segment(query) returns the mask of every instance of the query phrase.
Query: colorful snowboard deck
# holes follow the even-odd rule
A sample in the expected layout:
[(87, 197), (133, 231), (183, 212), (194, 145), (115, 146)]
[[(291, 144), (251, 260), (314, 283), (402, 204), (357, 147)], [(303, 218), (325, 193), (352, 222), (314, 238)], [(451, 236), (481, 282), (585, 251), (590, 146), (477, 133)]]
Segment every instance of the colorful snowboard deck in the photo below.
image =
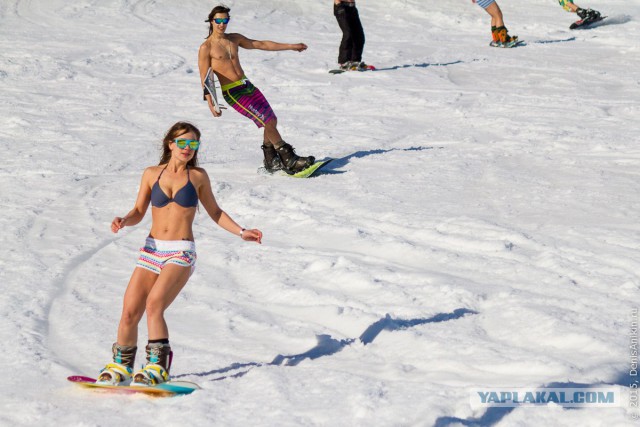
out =
[(118, 393), (131, 394), (143, 394), (161, 397), (166, 397), (189, 394), (196, 390), (200, 389), (200, 386), (192, 382), (184, 381), (172, 381), (154, 386), (124, 386), (97, 384), (96, 379), (83, 376), (69, 376), (68, 381), (75, 383), (86, 388), (100, 389)]

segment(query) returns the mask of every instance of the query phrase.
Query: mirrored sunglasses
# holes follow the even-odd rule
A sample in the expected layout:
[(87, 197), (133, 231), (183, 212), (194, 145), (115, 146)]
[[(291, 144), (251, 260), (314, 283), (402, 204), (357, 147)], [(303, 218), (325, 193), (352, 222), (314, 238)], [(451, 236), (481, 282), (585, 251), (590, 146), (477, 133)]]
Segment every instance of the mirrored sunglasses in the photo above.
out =
[(174, 139), (174, 141), (179, 149), (184, 149), (188, 147), (193, 150), (198, 150), (198, 149), (200, 145), (200, 141), (198, 140), (182, 139)]

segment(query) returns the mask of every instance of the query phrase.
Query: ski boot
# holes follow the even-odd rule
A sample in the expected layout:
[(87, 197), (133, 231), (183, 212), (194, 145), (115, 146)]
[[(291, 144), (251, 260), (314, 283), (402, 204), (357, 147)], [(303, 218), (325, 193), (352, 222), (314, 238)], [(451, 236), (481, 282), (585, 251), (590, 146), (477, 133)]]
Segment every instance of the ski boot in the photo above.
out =
[(171, 349), (168, 343), (149, 343), (146, 347), (147, 362), (143, 369), (136, 372), (133, 376), (132, 386), (152, 386), (169, 381), (169, 370), (171, 362)]
[(315, 158), (313, 156), (305, 157), (301, 157), (295, 154), (293, 147), (289, 144), (281, 140), (282, 145), (277, 148), (277, 152), (282, 164), (282, 168), (287, 174), (292, 175), (301, 171), (311, 166), (315, 162)]
[(274, 146), (272, 145), (262, 145), (261, 147), (263, 151), (264, 157), (263, 163), (265, 168), (269, 173), (273, 173), (279, 170), (282, 170), (283, 168), (282, 162)]
[(492, 28), (492, 41), (489, 45), (496, 47), (505, 47), (512, 44), (516, 44), (518, 37), (516, 36), (510, 36), (506, 27), (504, 26)]
[(135, 357), (137, 351), (137, 347), (122, 346), (114, 343), (112, 347), (113, 357), (113, 362), (108, 364), (101, 370), (96, 383), (100, 384), (115, 385), (127, 385), (131, 382)]

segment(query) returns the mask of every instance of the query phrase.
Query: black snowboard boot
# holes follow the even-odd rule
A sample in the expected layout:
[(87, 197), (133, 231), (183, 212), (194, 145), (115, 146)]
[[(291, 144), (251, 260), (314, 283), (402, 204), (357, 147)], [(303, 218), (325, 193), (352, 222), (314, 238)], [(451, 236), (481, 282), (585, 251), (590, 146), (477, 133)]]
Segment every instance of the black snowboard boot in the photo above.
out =
[(315, 158), (313, 156), (305, 157), (301, 157), (295, 154), (293, 147), (289, 144), (282, 141), (283, 144), (277, 150), (278, 155), (282, 163), (282, 168), (286, 173), (291, 175), (301, 171), (309, 167), (315, 162)]
[(158, 384), (169, 381), (169, 372), (171, 361), (171, 346), (167, 343), (149, 343), (146, 347), (147, 362), (146, 366), (134, 374), (132, 385), (138, 385), (149, 386)]
[(264, 159), (263, 163), (266, 170), (270, 173), (272, 173), (283, 169), (282, 161), (281, 161), (275, 148), (273, 145), (262, 145), (261, 147), (263, 151)]
[(576, 12), (579, 17), (583, 20), (586, 21), (591, 21), (596, 20), (601, 17), (600, 16), (600, 12), (590, 9), (584, 9), (578, 8)]

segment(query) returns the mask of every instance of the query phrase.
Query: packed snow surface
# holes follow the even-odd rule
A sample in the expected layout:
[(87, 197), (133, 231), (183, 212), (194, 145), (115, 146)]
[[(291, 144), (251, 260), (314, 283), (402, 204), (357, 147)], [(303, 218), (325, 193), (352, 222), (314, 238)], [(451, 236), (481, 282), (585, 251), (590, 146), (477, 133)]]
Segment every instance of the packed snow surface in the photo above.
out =
[[(554, 0), (500, 1), (508, 29), (527, 43), (515, 49), (490, 48), (489, 15), (468, 0), (456, 2), (428, 0), (357, 1), (366, 36), (364, 60), (378, 71), (333, 75), (341, 35), (329, 0), (228, 0), (232, 18), (228, 30), (256, 39), (308, 44), (307, 52), (241, 50), (245, 73), (273, 105), (283, 137), (301, 154), (335, 158), (322, 174), (307, 180), (260, 174), (262, 133), (231, 108), (215, 119), (202, 100), (196, 54), (209, 29), (204, 20), (216, 2), (197, 0), (0, 0), (0, 204), (0, 326), (2, 374), (1, 425), (334, 426), (530, 425), (635, 426), (630, 398), (633, 322), (637, 322), (640, 280), (640, 145), (640, 0), (580, 0), (609, 17), (589, 30), (569, 31), (576, 16), (563, 11)], [(163, 399), (96, 392), (66, 382), (67, 375), (95, 375), (109, 361), (125, 288), (150, 225), (150, 214), (137, 226), (112, 235), (108, 224), (133, 206), (143, 169), (158, 162), (163, 133), (178, 120), (190, 120), (203, 131), (200, 161), (211, 177), (218, 202), (239, 224), (264, 231), (263, 245), (247, 243), (216, 226), (201, 208), (196, 217), (197, 271), (166, 314), (174, 356), (172, 375), (203, 387), (188, 397)], [(557, 405), (489, 409), (470, 406), (470, 389), (577, 385), (619, 387), (622, 400), (617, 408), (568, 408)], [(146, 343), (146, 323), (142, 319), (139, 347)]]

